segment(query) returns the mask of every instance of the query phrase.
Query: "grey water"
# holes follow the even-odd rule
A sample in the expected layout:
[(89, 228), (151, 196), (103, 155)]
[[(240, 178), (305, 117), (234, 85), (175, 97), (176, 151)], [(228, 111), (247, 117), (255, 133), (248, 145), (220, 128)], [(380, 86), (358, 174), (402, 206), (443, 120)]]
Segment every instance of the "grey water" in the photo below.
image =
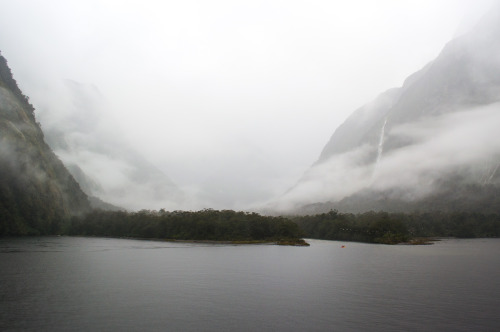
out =
[(446, 239), (427, 246), (398, 245), (394, 246), (309, 240), (311, 247), (293, 247), (266, 245), (224, 245), (175, 243), (121, 239), (70, 237), (0, 238), (0, 331), (300, 331), (500, 331), (500, 239)]

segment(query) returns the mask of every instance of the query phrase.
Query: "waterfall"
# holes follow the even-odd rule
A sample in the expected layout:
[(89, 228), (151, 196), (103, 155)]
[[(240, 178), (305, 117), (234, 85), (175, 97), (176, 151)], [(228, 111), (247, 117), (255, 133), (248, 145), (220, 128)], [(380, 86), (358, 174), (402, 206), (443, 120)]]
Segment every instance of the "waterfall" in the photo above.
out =
[(386, 118), (382, 127), (379, 140), (377, 151), (377, 157), (374, 166), (373, 170), (372, 177), (371, 181), (373, 182), (375, 178), (377, 171), (378, 165), (381, 158), (383, 152), (383, 148), (385, 136), (385, 129), (387, 121), (387, 118)]
[(484, 170), (481, 175), (479, 181), (482, 185), (486, 185), (490, 183), (491, 183), (497, 172), (500, 167), (500, 163), (498, 162), (498, 158), (491, 157), (484, 163), (485, 167)]
[(497, 167), (494, 167), (490, 173), (490, 175), (486, 181), (485, 184), (487, 183), (489, 184), (492, 180), (496, 173), (500, 165), (500, 163), (495, 166)]
[(376, 160), (375, 167), (379, 162), (382, 155), (383, 149), (384, 140), (385, 136), (385, 129), (387, 121), (387, 118), (386, 118), (382, 127), (378, 145), (377, 157)]

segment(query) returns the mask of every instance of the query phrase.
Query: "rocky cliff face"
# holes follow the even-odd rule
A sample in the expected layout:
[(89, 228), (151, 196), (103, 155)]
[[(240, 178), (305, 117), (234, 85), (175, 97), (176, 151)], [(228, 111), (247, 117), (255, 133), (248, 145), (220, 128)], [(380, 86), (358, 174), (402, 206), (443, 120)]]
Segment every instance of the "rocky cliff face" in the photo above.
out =
[[(500, 183), (500, 146), (497, 125), (500, 121), (500, 6), (488, 14), (472, 30), (448, 43), (438, 57), (421, 70), (409, 77), (401, 88), (392, 89), (382, 94), (373, 102), (358, 109), (335, 132), (323, 150), (319, 159), (296, 185), (281, 198), (281, 205), (289, 207), (296, 207), (304, 203), (310, 206), (355, 211), (375, 209), (404, 210), (419, 208), (432, 209), (460, 209), (466, 207), (470, 210), (481, 208), (496, 209), (490, 195)], [(467, 199), (476, 204), (464, 204)]]
[(34, 109), (18, 87), (7, 65), (7, 60), (0, 55), (0, 235), (43, 234), (55, 234), (64, 226), (64, 222), (74, 214), (78, 214), (90, 210), (89, 202), (87, 196), (83, 193), (78, 184), (46, 143), (41, 129), (34, 116)]

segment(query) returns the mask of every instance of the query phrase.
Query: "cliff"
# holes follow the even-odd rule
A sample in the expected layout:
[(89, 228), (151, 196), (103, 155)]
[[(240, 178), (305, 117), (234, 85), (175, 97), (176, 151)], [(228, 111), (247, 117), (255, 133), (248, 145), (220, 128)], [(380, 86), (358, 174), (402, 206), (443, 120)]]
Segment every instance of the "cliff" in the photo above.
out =
[(88, 197), (84, 194), (79, 185), (51, 149), (45, 142), (43, 133), (35, 118), (34, 109), (29, 100), (21, 91), (14, 80), (5, 58), (0, 55), (0, 235), (54, 234), (60, 231), (71, 216), (85, 212), (90, 209)]

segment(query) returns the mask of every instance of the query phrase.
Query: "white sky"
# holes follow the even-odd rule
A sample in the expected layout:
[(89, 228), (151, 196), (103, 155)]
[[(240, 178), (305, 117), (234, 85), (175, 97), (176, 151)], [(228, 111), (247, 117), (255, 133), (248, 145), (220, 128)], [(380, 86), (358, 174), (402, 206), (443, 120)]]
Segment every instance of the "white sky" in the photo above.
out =
[(495, 0), (380, 0), (376, 1), (228, 0), (139, 1), (57, 0), (0, 0), (0, 50), (7, 59), (17, 81), (36, 107), (42, 100), (49, 82), (68, 78), (97, 86), (109, 104), (109, 110), (131, 143), (182, 188), (211, 196), (216, 208), (239, 208), (272, 198), (289, 188), (316, 159), (334, 131), (350, 113), (388, 88), (400, 86), (405, 78), (436, 57), (446, 42), (453, 37), (466, 17), (475, 18), (486, 10)]

